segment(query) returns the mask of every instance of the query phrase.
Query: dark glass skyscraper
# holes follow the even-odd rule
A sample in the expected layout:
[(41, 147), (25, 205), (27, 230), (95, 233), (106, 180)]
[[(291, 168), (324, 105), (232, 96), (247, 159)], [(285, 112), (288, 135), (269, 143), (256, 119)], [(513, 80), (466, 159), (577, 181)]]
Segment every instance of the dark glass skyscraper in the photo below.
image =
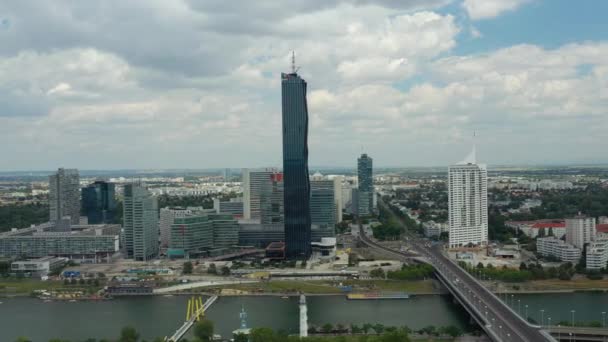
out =
[(357, 211), (357, 216), (367, 216), (373, 214), (373, 198), (374, 194), (373, 175), (373, 159), (366, 154), (362, 154), (358, 160), (358, 188)]
[(112, 223), (114, 220), (116, 211), (115, 188), (114, 184), (102, 181), (97, 181), (81, 189), (83, 213), (88, 219), (88, 223), (91, 224)]
[(311, 249), (310, 186), (308, 167), (308, 148), (307, 144), (308, 126), (308, 117), (306, 93), (308, 84), (294, 71), (290, 74), (281, 74), (282, 82), (282, 116), (284, 195), (284, 217), (286, 252), (287, 258), (305, 258), (310, 255)]

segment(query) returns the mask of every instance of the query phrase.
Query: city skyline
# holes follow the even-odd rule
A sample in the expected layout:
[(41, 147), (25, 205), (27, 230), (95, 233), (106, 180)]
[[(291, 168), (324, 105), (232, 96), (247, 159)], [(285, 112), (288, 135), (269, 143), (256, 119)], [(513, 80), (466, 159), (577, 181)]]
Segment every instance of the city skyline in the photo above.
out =
[[(481, 154), (489, 165), (606, 164), (604, 133), (608, 127), (605, 111), (607, 33), (600, 14), (608, 4), (581, 5), (565, 1), (518, 0), (514, 1), (447, 0), (398, 2), (337, 1), (257, 6), (244, 5), (231, 12), (221, 4), (165, 3), (135, 3), (122, 6), (59, 3), (42, 5), (28, 1), (0, 5), (0, 35), (6, 43), (0, 49), (0, 69), (6, 71), (0, 83), (2, 111), (0, 115), (0, 150), (4, 156), (0, 170), (53, 170), (62, 165), (81, 169), (234, 168), (280, 165), (280, 105), (277, 77), (289, 64), (290, 51), (296, 49), (301, 75), (310, 82), (310, 165), (351, 166), (352, 156), (365, 152), (374, 156), (377, 166), (437, 166), (453, 164), (452, 156), (461, 154), (469, 146), (473, 130), (477, 131)], [(131, 12), (148, 13), (125, 26), (117, 19)], [(575, 11), (580, 19), (566, 20)], [(212, 156), (194, 160), (191, 155)]]

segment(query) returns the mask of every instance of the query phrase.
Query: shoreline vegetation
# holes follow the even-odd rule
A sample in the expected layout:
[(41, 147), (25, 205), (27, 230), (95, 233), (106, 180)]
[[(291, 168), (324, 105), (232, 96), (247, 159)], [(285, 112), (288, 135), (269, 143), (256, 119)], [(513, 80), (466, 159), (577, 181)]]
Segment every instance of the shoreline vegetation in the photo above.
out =
[[(302, 294), (311, 296), (328, 295), (345, 295), (350, 292), (343, 291), (339, 286), (352, 288), (351, 293), (391, 293), (400, 292), (415, 295), (440, 295), (448, 293), (434, 281), (429, 279), (413, 281), (373, 279), (369, 280), (345, 280), (340, 282), (319, 280), (309, 281), (278, 280), (253, 283), (205, 287), (170, 293), (172, 295), (213, 294), (224, 296), (286, 296)], [(535, 280), (519, 283), (492, 282), (490, 289), (497, 294), (507, 293), (512, 294), (572, 293), (577, 292), (608, 292), (608, 280), (592, 280), (581, 278), (569, 280)], [(79, 285), (66, 287), (62, 281), (43, 281), (28, 279), (0, 279), (0, 297), (32, 296), (36, 290), (71, 290), (78, 289)], [(86, 289), (87, 293), (100, 289), (101, 287), (92, 286)]]

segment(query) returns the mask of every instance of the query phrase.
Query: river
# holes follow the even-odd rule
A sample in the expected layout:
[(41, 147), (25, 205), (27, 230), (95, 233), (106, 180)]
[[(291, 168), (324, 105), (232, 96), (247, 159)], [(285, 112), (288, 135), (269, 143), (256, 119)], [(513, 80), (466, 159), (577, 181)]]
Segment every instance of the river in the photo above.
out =
[[(184, 320), (188, 296), (163, 297), (162, 296), (121, 298), (103, 302), (45, 302), (31, 298), (0, 298), (0, 341), (13, 341), (19, 336), (27, 336), (35, 342), (45, 342), (52, 338), (68, 339), (75, 342), (91, 338), (116, 338), (122, 326), (131, 325), (138, 330), (143, 338), (150, 339), (154, 337), (170, 335)], [(307, 297), (310, 324), (338, 323), (347, 324), (379, 323), (397, 326), (406, 325), (415, 329), (430, 325), (438, 326), (455, 325), (464, 329), (469, 321), (462, 308), (452, 303), (450, 296), (428, 295), (415, 297), (405, 300), (350, 301), (342, 296), (329, 296)], [(249, 327), (268, 327), (293, 333), (298, 332), (298, 298), (282, 299), (278, 297), (221, 297), (207, 312), (208, 316), (214, 323), (217, 332), (226, 337), (239, 326), (239, 312), (243, 306), (249, 315)], [(539, 294), (514, 296), (513, 301), (516, 311), (520, 300), (522, 311), (527, 303), (529, 315), (540, 322), (540, 310), (545, 309), (544, 318), (551, 317), (553, 323), (570, 319), (570, 310), (576, 310), (575, 321), (601, 321), (601, 311), (608, 310), (608, 293), (564, 293), (560, 294)]]

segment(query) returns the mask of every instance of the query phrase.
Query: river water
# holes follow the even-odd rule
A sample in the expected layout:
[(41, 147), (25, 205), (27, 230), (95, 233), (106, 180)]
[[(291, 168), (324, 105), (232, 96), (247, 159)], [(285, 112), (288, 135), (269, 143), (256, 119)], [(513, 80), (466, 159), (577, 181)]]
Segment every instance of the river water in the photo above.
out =
[[(27, 336), (35, 342), (45, 342), (52, 338), (68, 339), (75, 342), (91, 338), (116, 338), (121, 328), (128, 325), (134, 326), (143, 338), (150, 339), (154, 337), (170, 335), (185, 319), (187, 297), (181, 296), (163, 297), (155, 296), (122, 298), (103, 302), (45, 302), (31, 298), (0, 298), (0, 341), (13, 341), (19, 336)], [(468, 318), (463, 309), (454, 304), (449, 296), (430, 295), (414, 297), (406, 300), (382, 300), (350, 301), (342, 296), (329, 296), (307, 297), (308, 304), (309, 324), (320, 325), (327, 323), (357, 324), (370, 323), (399, 326), (405, 325), (415, 329), (430, 325), (438, 326), (453, 325), (466, 328)], [(217, 332), (226, 337), (239, 326), (239, 312), (243, 306), (249, 315), (249, 327), (268, 327), (293, 333), (298, 333), (299, 316), (298, 297), (286, 298), (270, 297), (222, 297), (208, 310), (207, 315), (214, 323)], [(570, 310), (576, 310), (575, 321), (601, 321), (601, 311), (608, 311), (608, 293), (567, 293), (563, 294), (521, 295), (513, 297), (514, 309), (518, 309), (518, 298), (523, 312), (528, 304), (528, 315), (540, 322), (540, 310), (545, 309), (544, 318), (551, 317), (553, 323), (563, 320), (570, 320)]]

